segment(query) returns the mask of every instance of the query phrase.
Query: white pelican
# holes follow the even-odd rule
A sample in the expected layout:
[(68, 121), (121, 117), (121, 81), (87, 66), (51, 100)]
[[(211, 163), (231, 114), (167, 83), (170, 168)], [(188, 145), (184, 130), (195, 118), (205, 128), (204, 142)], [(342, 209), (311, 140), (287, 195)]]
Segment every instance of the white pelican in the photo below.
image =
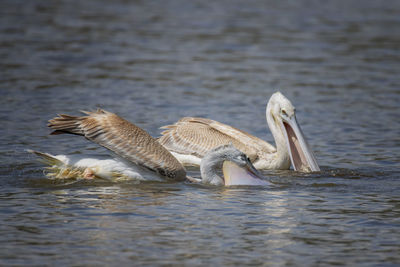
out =
[[(108, 149), (118, 156), (114, 159), (85, 158), (81, 156), (69, 156), (61, 155), (55, 156), (45, 153), (29, 150), (41, 157), (43, 161), (51, 166), (49, 176), (55, 178), (100, 178), (112, 180), (126, 179), (151, 180), (159, 180), (168, 179), (178, 181), (189, 180), (195, 182), (200, 182), (217, 185), (236, 185), (240, 184), (253, 185), (269, 185), (267, 181), (261, 179), (261, 176), (251, 163), (245, 154), (231, 145), (220, 146), (210, 151), (204, 158), (201, 164), (202, 179), (200, 180), (186, 176), (186, 170), (175, 157), (144, 130), (112, 113), (100, 109), (95, 112), (83, 112), (88, 115), (80, 117), (65, 115), (60, 115), (50, 120), (48, 126), (54, 130), (51, 134), (59, 134), (66, 133), (80, 135)], [(222, 167), (223, 177), (220, 177), (217, 173)]]
[(275, 140), (276, 148), (264, 141), (248, 133), (227, 125), (210, 119), (190, 117), (184, 117), (174, 124), (160, 127), (167, 130), (162, 132), (162, 136), (158, 139), (159, 143), (168, 149), (183, 165), (191, 165), (198, 166), (206, 153), (211, 149), (219, 145), (231, 143), (237, 148), (249, 156), (254, 165), (258, 169), (289, 169), (291, 162), (294, 170), (306, 172), (315, 171), (319, 171), (320, 169), (311, 149), (308, 144), (297, 122), (294, 107), (288, 99), (281, 92), (276, 92), (271, 97), (266, 108), (266, 116), (268, 125)]

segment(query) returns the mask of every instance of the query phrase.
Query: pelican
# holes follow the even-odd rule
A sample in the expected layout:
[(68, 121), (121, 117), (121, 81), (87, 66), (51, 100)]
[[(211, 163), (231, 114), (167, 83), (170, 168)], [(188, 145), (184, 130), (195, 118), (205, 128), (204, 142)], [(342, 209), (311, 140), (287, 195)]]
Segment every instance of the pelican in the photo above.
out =
[[(180, 162), (166, 149), (145, 131), (137, 126), (110, 112), (100, 109), (94, 112), (84, 112), (86, 116), (77, 117), (63, 114), (50, 120), (48, 126), (54, 130), (51, 134), (62, 134), (66, 133), (84, 136), (85, 138), (106, 148), (117, 156), (112, 159), (89, 158), (80, 156), (53, 155), (32, 150), (28, 151), (37, 155), (46, 163), (51, 166), (49, 176), (55, 178), (76, 178), (81, 177), (89, 179), (96, 178), (101, 178), (114, 181), (121, 179), (154, 180), (163, 180), (182, 181), (187, 180), (215, 185), (266, 185), (270, 183), (265, 181), (252, 164), (246, 155), (230, 144), (217, 147), (207, 153), (201, 163), (201, 173), (202, 179), (188, 177), (184, 168)], [(222, 170), (223, 176), (217, 173)]]
[(219, 145), (231, 143), (237, 148), (247, 154), (256, 169), (289, 169), (292, 163), (294, 170), (304, 172), (319, 171), (320, 169), (311, 149), (307, 142), (301, 129), (297, 122), (295, 108), (289, 100), (280, 92), (276, 92), (271, 97), (266, 108), (266, 118), (269, 127), (275, 140), (276, 148), (267, 142), (256, 137), (246, 132), (216, 121), (204, 118), (188, 117), (184, 117), (174, 124), (161, 127), (163, 129), (162, 136), (158, 138), (159, 143), (169, 150), (183, 165), (191, 165), (196, 166), (200, 165), (201, 160), (209, 150)]

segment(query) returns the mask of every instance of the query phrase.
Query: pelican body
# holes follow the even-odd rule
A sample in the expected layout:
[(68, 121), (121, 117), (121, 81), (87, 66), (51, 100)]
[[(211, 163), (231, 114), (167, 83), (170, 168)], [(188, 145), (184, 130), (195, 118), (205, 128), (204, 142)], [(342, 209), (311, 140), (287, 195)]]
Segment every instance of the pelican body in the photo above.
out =
[(297, 122), (295, 109), (291, 102), (280, 92), (276, 92), (271, 97), (266, 108), (266, 117), (268, 125), (275, 140), (276, 147), (263, 140), (243, 131), (230, 126), (210, 119), (191, 117), (184, 117), (174, 124), (160, 127), (167, 130), (162, 131), (162, 135), (157, 141), (166, 148), (184, 165), (191, 165), (196, 166), (200, 165), (201, 160), (210, 149), (225, 144), (231, 143), (237, 148), (246, 154), (257, 169), (289, 169), (292, 164), (294, 170), (306, 172), (319, 171), (320, 169), (311, 149), (307, 142), (301, 129)]
[[(101, 178), (113, 181), (123, 179), (152, 180), (165, 180), (182, 181), (187, 180), (217, 185), (234, 185), (238, 184), (257, 185), (269, 185), (257, 171), (248, 159), (246, 155), (231, 145), (220, 146), (210, 151), (203, 160), (201, 169), (202, 179), (198, 180), (187, 176), (185, 168), (172, 154), (144, 130), (112, 113), (100, 109), (95, 112), (84, 112), (86, 116), (79, 117), (62, 114), (49, 121), (49, 126), (54, 130), (51, 134), (62, 134), (66, 133), (84, 136), (85, 138), (102, 146), (114, 153), (115, 157), (111, 159), (90, 158), (79, 156), (68, 156), (62, 155), (54, 156), (50, 154), (29, 150), (41, 158), (43, 162), (49, 165), (49, 177), (56, 178)], [(217, 171), (223, 169), (223, 176), (218, 176)]]

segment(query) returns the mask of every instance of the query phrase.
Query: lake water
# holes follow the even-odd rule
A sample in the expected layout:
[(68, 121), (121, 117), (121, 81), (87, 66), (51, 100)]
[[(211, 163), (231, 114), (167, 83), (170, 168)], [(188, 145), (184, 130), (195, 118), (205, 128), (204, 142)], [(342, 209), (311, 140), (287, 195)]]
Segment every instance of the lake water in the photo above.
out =
[[(322, 266), (327, 265), (368, 266), (394, 266), (400, 263), (400, 1), (394, 1), (196, 1), (95, 1), (1, 0), (0, 5), (0, 217), (0, 265), (91, 265), (214, 265)], [(160, 134), (160, 126), (173, 123), (183, 116), (208, 117), (240, 128), (268, 141), (274, 142), (265, 122), (265, 106), (271, 94), (278, 89), (297, 107), (297, 117), (322, 169), (318, 174), (301, 174), (291, 171), (267, 171), (263, 174), (276, 184), (273, 188), (231, 187), (226, 188), (174, 183), (114, 184), (89, 181), (71, 182), (47, 180), (43, 174), (43, 166), (25, 149), (32, 149), (57, 154), (107, 155), (107, 151), (77, 136), (50, 136), (46, 121), (59, 113), (77, 115), (79, 110), (92, 110), (98, 107), (117, 113), (156, 136)], [(190, 175), (199, 176), (198, 170), (191, 170)]]

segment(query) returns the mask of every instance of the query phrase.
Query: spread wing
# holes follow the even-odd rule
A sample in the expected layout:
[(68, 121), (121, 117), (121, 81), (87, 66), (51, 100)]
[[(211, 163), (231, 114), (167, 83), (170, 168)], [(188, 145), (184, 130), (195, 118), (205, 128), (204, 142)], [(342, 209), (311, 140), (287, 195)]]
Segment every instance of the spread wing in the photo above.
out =
[(272, 153), (276, 151), (274, 147), (268, 143), (248, 133), (222, 123), (210, 119), (190, 117), (184, 117), (174, 124), (160, 127), (167, 130), (162, 132), (162, 136), (158, 140), (161, 144), (169, 150), (177, 153), (197, 156), (202, 157), (211, 149), (221, 145), (231, 143), (238, 149), (245, 153), (250, 159), (253, 162), (258, 159), (259, 155), (263, 153)]
[(89, 140), (98, 144), (112, 151), (121, 157), (140, 166), (147, 168), (167, 177), (179, 180), (185, 179), (186, 173), (183, 167), (175, 157), (144, 130), (112, 113), (100, 109), (95, 112), (85, 112), (86, 116), (79, 117), (66, 115), (63, 114), (50, 120), (48, 126), (54, 130), (53, 134), (68, 133), (85, 136)]

